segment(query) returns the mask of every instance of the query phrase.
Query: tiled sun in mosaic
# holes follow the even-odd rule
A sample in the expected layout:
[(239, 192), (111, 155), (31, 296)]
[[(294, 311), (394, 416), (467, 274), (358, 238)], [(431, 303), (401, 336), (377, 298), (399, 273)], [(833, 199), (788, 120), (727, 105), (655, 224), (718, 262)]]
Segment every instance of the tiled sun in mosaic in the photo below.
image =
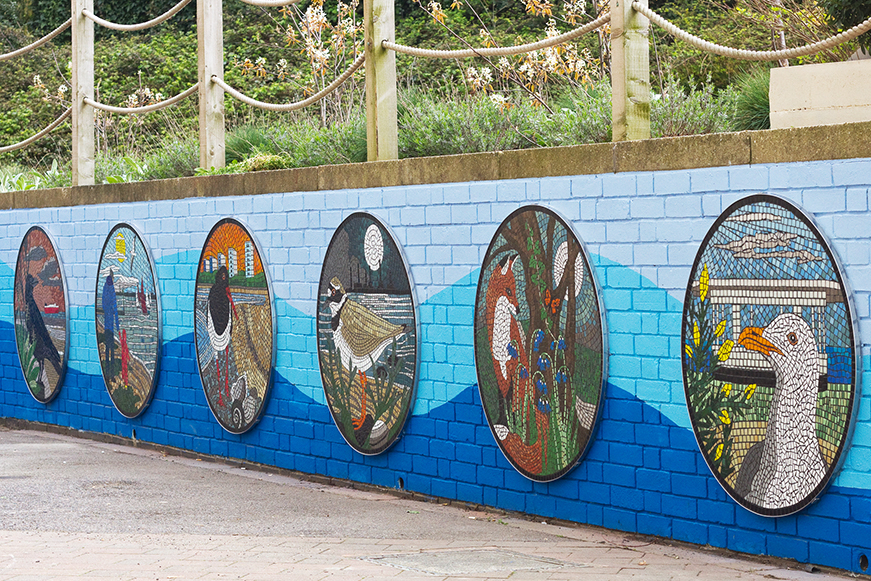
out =
[(515, 468), (525, 476), (536, 481), (551, 481), (567, 473), (580, 459), (588, 447), (598, 414), (605, 369), (604, 330), (596, 280), (583, 245), (565, 221), (549, 209), (528, 205), (512, 213), (500, 226), (490, 244), (481, 269), (476, 302), (474, 339), (479, 391), (487, 418), (497, 443)]
[(66, 290), (62, 267), (53, 243), (47, 232), (35, 225), (28, 230), (21, 244), (17, 261), (14, 282), (14, 324), (16, 344), (23, 374), (31, 395), (39, 402), (46, 403), (58, 395), (66, 369), (68, 354), (69, 332)]
[(383, 452), (397, 440), (413, 404), (417, 364), (417, 324), (412, 285), (402, 253), (389, 230), (376, 217), (363, 213), (354, 213), (339, 226), (326, 252), (318, 293), (318, 348), (321, 376), (331, 414), (344, 439), (358, 452), (371, 455)]
[(708, 465), (728, 494), (749, 510), (769, 517), (800, 511), (819, 495), (836, 469), (847, 444), (856, 398), (854, 330), (846, 288), (832, 251), (811, 219), (791, 204), (774, 196), (756, 195), (733, 204), (716, 221), (701, 246), (693, 266), (685, 301), (682, 333), (684, 382), (689, 410), (697, 440)]
[(195, 338), (200, 376), (210, 409), (222, 427), (232, 433), (242, 433), (250, 429), (258, 420), (264, 408), (271, 385), (274, 350), (274, 315), (268, 278), (257, 245), (245, 227), (234, 219), (226, 218), (217, 223), (208, 235), (199, 261), (196, 283), (195, 316)]
[(140, 415), (149, 404), (156, 384), (160, 353), (160, 308), (154, 268), (148, 249), (138, 232), (130, 225), (121, 223), (115, 226), (107, 237), (101, 253), (96, 284), (95, 323), (98, 351), (104, 381), (113, 403), (121, 414), (130, 418)]

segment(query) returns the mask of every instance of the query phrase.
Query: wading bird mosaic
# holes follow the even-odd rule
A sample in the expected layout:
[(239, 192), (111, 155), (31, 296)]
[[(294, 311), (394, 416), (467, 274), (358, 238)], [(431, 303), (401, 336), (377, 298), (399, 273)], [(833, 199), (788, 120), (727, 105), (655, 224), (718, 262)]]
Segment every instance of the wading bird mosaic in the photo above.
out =
[(330, 411), (341, 434), (351, 447), (363, 454), (377, 454), (389, 448), (398, 438), (413, 404), (417, 364), (417, 334), (416, 311), (411, 282), (401, 251), (387, 227), (375, 217), (364, 213), (354, 213), (339, 226), (327, 250), (319, 285), (318, 326), (318, 351), (321, 376)]
[(155, 272), (150, 253), (141, 236), (133, 226), (122, 223), (113, 227), (105, 240), (99, 262), (95, 296), (95, 327), (99, 357), (105, 385), (114, 405), (122, 415), (132, 418), (144, 412), (151, 400), (157, 381), (160, 353), (160, 303)]
[(268, 277), (253, 237), (242, 224), (232, 218), (225, 218), (214, 226), (206, 239), (198, 266), (195, 305), (195, 338), (201, 382), (211, 411), (222, 427), (232, 433), (242, 433), (254, 426), (263, 411), (271, 384), (274, 359), (274, 315)]

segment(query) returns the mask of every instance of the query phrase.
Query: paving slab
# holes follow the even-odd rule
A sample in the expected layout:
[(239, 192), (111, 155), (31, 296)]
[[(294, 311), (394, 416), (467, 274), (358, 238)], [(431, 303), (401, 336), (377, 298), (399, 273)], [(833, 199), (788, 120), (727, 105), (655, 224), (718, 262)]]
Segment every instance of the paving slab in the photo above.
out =
[(406, 581), (625, 579), (634, 578), (671, 581), (719, 579), (813, 581), (848, 578), (848, 573), (826, 569), (810, 574), (803, 565), (788, 560), (748, 558), (734, 553), (594, 527), (526, 520), (522, 515), (439, 502), (425, 502), (399, 496), (397, 491), (362, 490), (310, 481), (293, 475), (262, 472), (236, 462), (174, 455), (171, 451), (111, 444), (38, 431), (0, 429), (0, 581), (69, 581), (114, 579), (119, 581), (222, 580), (304, 580), (357, 581), (379, 579)]

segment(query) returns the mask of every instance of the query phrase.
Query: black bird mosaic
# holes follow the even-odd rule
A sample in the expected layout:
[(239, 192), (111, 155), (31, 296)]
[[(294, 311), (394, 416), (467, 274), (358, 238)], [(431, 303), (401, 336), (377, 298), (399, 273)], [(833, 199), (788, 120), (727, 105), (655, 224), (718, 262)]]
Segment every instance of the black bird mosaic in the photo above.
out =
[[(219, 359), (219, 353), (224, 352), (224, 374), (226, 395), (230, 398), (229, 373), (229, 349), (233, 319), (237, 314), (229, 286), (229, 274), (226, 266), (221, 266), (216, 273), (215, 281), (209, 292), (207, 307), (207, 329), (211, 345), (215, 352), (215, 362), (219, 382), (221, 377), (221, 367)], [(224, 406), (223, 395), (219, 388), (219, 405)]]
[(34, 298), (33, 293), (38, 281), (33, 275), (28, 274), (25, 283), (25, 297), (26, 309), (25, 324), (30, 342), (34, 345), (34, 354), (39, 370), (36, 382), (45, 394), (48, 379), (46, 373), (45, 360), (52, 364), (59, 377), (62, 370), (62, 363), (60, 355), (45, 324), (42, 314)]

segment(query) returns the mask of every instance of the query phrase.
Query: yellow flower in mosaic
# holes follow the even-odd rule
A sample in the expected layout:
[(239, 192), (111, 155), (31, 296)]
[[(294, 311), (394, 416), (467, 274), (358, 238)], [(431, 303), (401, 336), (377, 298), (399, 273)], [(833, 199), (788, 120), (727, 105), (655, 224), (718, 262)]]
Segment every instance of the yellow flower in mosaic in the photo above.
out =
[(727, 322), (726, 320), (723, 320), (716, 326), (715, 331), (715, 335), (718, 337), (722, 336), (725, 330)]
[(691, 345), (687, 344), (686, 346), (685, 344), (685, 350), (686, 354), (690, 357), (693, 357), (693, 350)]
[(731, 383), (726, 383), (728, 384), (724, 384), (721, 391), (728, 397), (730, 395), (732, 388), (733, 387)]
[(707, 295), (709, 284), (709, 276), (708, 272), (707, 265), (705, 264), (699, 280), (699, 286), (700, 300), (704, 301)]
[(723, 424), (727, 424), (725, 425), (731, 424), (731, 419), (729, 415), (728, 410), (724, 409), (720, 412), (719, 418)]
[(721, 443), (717, 446), (715, 456), (715, 461), (720, 459), (721, 458), (724, 445), (725, 444)]
[(697, 322), (694, 322), (693, 333), (693, 338), (695, 346), (697, 347), (699, 346), (700, 338), (700, 332), (699, 327)]
[(734, 343), (732, 340), (726, 340), (721, 346), (718, 352), (718, 359), (722, 362), (726, 361), (729, 357), (731, 353)]
[(745, 396), (747, 400), (749, 400), (755, 392), (757, 385), (758, 384), (750, 384), (745, 388), (744, 393)]

